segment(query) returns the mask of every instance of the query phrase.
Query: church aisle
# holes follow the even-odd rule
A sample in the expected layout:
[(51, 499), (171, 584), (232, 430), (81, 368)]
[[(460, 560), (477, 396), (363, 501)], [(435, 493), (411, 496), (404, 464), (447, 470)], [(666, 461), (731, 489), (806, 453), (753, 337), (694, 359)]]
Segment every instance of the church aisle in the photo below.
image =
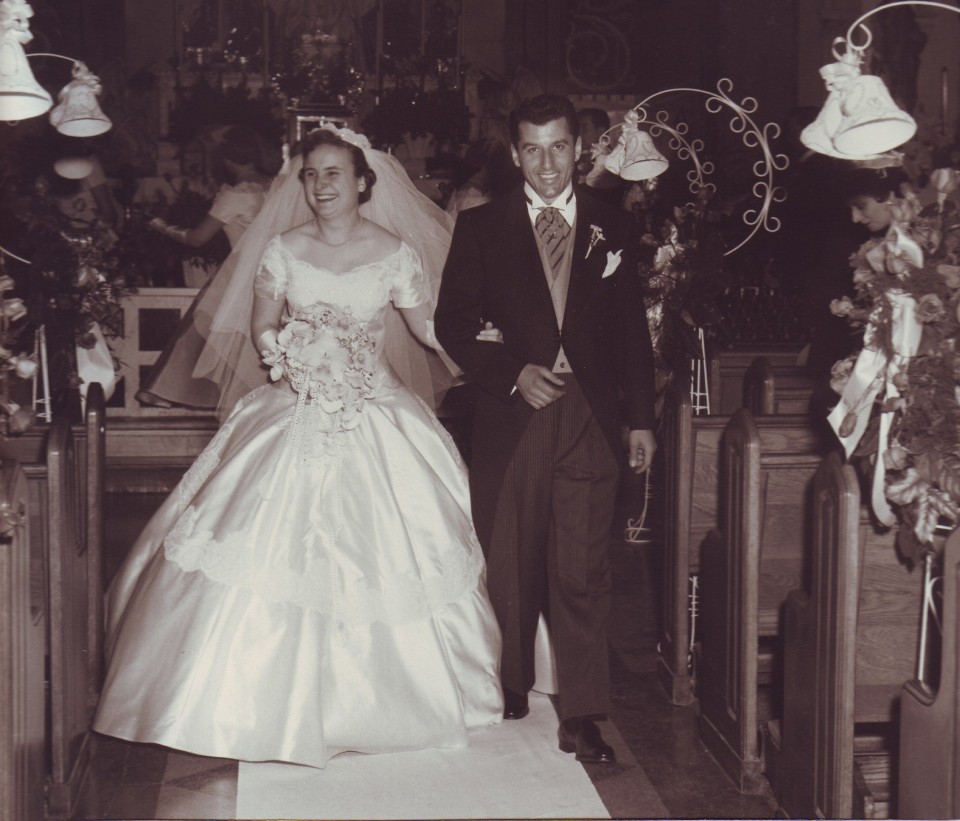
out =
[[(615, 748), (619, 759), (615, 766), (579, 765), (556, 751), (554, 729), (543, 730), (543, 758), (559, 757), (561, 767), (575, 766), (586, 773), (584, 799), (613, 818), (773, 818), (776, 810), (770, 796), (740, 796), (699, 741), (695, 709), (670, 705), (655, 675), (659, 578), (657, 545), (627, 545), (616, 532), (611, 548), (614, 577), (614, 595), (611, 634), (611, 666), (614, 710), (603, 733)], [(178, 818), (233, 819), (251, 816), (238, 814), (238, 785), (242, 794), (244, 763), (196, 756), (151, 745), (135, 744), (97, 735), (92, 766), (75, 819), (155, 819)], [(116, 493), (108, 502), (106, 573), (111, 577), (128, 546), (160, 498)], [(377, 759), (384, 759), (384, 773), (407, 767), (399, 759), (419, 753), (364, 757), (364, 765), (376, 767)], [(317, 805), (313, 817), (348, 817), (339, 801), (334, 808)], [(425, 800), (434, 817), (464, 816), (453, 807), (445, 813), (442, 804)], [(411, 793), (430, 789), (428, 779), (423, 783), (408, 783)], [(269, 796), (258, 796), (257, 808), (269, 808)], [(511, 785), (491, 785), (493, 792), (509, 793)], [(525, 817), (528, 801), (515, 804)], [(537, 697), (543, 709), (551, 710), (545, 697)], [(550, 806), (545, 804), (537, 815), (550, 814)], [(553, 720), (548, 711), (540, 719), (546, 723)], [(449, 751), (453, 757), (468, 751)], [(274, 817), (282, 814), (280, 801)], [(354, 817), (371, 815), (360, 810)]]

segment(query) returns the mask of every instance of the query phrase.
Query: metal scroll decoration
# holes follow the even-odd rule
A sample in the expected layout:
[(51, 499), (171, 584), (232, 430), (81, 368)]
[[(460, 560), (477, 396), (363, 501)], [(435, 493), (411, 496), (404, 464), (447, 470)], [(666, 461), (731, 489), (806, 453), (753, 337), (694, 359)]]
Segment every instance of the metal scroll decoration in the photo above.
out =
[[(703, 96), (706, 110), (712, 114), (732, 113), (728, 126), (732, 132), (740, 135), (745, 147), (761, 151), (761, 157), (752, 165), (755, 178), (751, 193), (760, 201), (758, 205), (744, 211), (742, 218), (749, 231), (741, 241), (724, 253), (728, 256), (746, 245), (761, 229), (773, 233), (780, 229), (780, 219), (770, 213), (771, 204), (785, 201), (786, 190), (774, 184), (774, 173), (785, 171), (790, 162), (785, 154), (772, 152), (769, 141), (780, 136), (780, 126), (772, 121), (760, 127), (754, 119), (759, 104), (754, 97), (745, 97), (737, 103), (731, 96), (733, 83), (728, 77), (718, 80), (716, 92), (695, 88), (678, 87), (655, 92), (633, 107), (638, 127), (646, 127), (653, 138), (665, 132), (669, 137), (668, 145), (680, 160), (689, 161), (692, 165), (686, 176), (691, 194), (696, 195), (703, 191), (714, 192), (717, 186), (707, 178), (715, 172), (715, 165), (700, 158), (705, 145), (700, 138), (690, 138), (688, 125), (684, 122), (670, 123), (668, 113), (661, 110), (651, 116), (649, 109), (653, 101), (670, 94), (691, 93)], [(623, 123), (610, 127), (599, 140), (602, 148), (605, 152), (615, 145), (618, 130), (622, 139)]]

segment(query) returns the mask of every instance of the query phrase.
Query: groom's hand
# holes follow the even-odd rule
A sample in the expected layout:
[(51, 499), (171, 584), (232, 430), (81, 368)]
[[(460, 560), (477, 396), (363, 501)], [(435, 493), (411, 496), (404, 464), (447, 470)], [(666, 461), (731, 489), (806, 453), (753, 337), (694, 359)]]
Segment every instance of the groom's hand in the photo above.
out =
[(541, 409), (552, 403), (564, 395), (563, 380), (546, 367), (532, 364), (528, 364), (523, 369), (517, 379), (517, 387), (523, 399), (535, 409)]
[(647, 470), (652, 463), (657, 446), (656, 440), (652, 430), (631, 430), (628, 437), (629, 447), (629, 466), (636, 474), (640, 474)]

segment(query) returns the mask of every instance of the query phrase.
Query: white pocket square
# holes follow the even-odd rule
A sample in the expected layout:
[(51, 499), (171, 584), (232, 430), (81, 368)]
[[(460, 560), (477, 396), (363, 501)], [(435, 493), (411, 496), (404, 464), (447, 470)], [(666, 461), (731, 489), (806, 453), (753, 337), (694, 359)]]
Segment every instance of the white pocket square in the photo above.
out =
[(614, 273), (620, 265), (622, 249), (615, 252), (607, 252), (607, 259), (606, 266), (602, 275), (602, 278), (606, 278)]

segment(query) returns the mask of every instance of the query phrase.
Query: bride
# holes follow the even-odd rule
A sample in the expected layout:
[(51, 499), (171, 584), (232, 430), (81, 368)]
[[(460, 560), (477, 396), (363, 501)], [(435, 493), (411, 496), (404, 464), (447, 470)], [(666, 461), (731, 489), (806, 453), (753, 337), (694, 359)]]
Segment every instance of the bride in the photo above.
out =
[[(500, 721), (503, 703), (498, 674), (500, 635), (486, 592), (483, 558), (473, 529), (465, 469), (450, 438), (413, 387), (431, 396), (432, 303), (450, 232), (445, 215), (415, 190), (397, 163), (352, 132), (326, 127), (308, 135), (290, 169), (276, 181), (262, 211), (229, 259), (234, 273), (210, 314), (207, 348), (198, 365), (224, 386), (221, 407), (243, 392), (219, 431), (147, 525), (108, 591), (108, 672), (94, 723), (96, 732), (207, 755), (245, 760), (280, 760), (321, 767), (340, 751), (380, 752), (466, 746), (468, 731)], [(265, 380), (260, 358), (270, 367), (271, 383), (244, 390)], [(249, 341), (250, 317), (259, 355)]]

